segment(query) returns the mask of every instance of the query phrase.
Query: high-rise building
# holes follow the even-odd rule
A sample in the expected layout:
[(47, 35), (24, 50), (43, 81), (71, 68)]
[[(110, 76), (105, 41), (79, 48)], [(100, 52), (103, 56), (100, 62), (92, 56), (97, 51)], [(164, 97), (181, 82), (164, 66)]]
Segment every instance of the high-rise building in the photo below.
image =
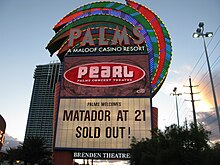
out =
[(29, 112), (26, 129), (25, 138), (26, 138), (30, 136), (36, 136), (45, 138), (47, 142), (47, 146), (52, 150), (53, 123), (54, 101), (54, 97), (55, 85), (60, 79), (61, 73), (61, 64), (59, 63), (49, 63), (51, 64), (41, 65), (37, 65), (35, 70), (34, 77), (34, 82), (31, 100), (30, 105)]

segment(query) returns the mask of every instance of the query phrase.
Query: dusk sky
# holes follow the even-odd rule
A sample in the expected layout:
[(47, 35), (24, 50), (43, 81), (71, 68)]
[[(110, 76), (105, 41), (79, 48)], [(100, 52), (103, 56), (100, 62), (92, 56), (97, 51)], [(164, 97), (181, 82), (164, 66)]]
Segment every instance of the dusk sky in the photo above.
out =
[[(171, 64), (168, 75), (162, 87), (153, 99), (153, 106), (159, 108), (159, 128), (161, 129), (174, 123), (177, 123), (175, 102), (175, 98), (169, 94), (177, 87), (177, 92), (182, 94), (178, 99), (180, 122), (181, 126), (186, 119), (190, 122), (192, 119), (192, 109), (191, 102), (185, 100), (190, 100), (190, 95), (184, 93), (189, 93), (189, 88), (182, 85), (189, 86), (189, 76), (191, 76), (193, 85), (200, 85), (199, 87), (192, 89), (201, 94), (195, 95), (195, 99), (201, 99), (196, 104), (197, 118), (210, 130), (214, 132), (214, 137), (220, 137), (218, 132), (214, 131), (218, 129), (215, 114), (210, 84), (204, 52), (202, 39), (195, 39), (191, 37), (201, 21), (205, 23), (205, 31), (213, 31), (215, 35), (211, 38), (206, 38), (211, 63), (218, 102), (220, 106), (220, 22), (219, 18), (220, 14), (220, 0), (187, 0), (183, 1), (169, 0), (137, 0), (135, 1), (146, 6), (158, 15), (164, 23), (169, 31), (172, 42), (173, 55)], [(62, 18), (71, 11), (80, 6), (92, 2), (88, 0), (78, 1), (80, 0), (47, 0), (43, 1), (17, 0), (3, 0), (0, 4), (0, 50), (1, 60), (0, 65), (1, 69), (0, 76), (0, 113), (5, 119), (7, 124), (6, 133), (20, 141), (24, 140), (26, 126), (34, 79), (33, 76), (36, 65), (41, 65), (50, 63), (50, 61), (58, 60), (57, 56), (50, 57), (50, 53), (45, 48), (50, 40), (54, 35), (53, 26)], [(117, 2), (126, 3), (124, 0), (117, 0)]]

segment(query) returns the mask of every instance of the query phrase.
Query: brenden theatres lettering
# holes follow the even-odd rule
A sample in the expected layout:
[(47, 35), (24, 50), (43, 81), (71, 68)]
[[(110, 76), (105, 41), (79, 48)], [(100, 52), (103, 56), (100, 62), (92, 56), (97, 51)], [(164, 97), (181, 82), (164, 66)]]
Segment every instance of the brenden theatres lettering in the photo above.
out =
[(106, 152), (102, 153), (104, 152), (97, 153), (93, 152), (95, 153), (85, 152), (74, 152), (74, 153), (73, 157), (76, 158), (85, 158), (89, 159), (87, 158), (102, 159), (107, 159), (105, 158), (112, 159), (130, 159), (131, 156), (130, 153), (104, 153)]
[[(130, 41), (128, 35), (126, 26), (121, 30), (120, 31), (117, 25), (116, 27), (113, 38), (111, 44), (105, 37), (105, 27), (99, 27), (99, 46), (109, 46), (107, 45), (116, 46), (117, 44), (122, 45), (130, 45)], [(95, 46), (94, 40), (92, 36), (92, 34), (90, 28), (87, 29), (84, 36), (82, 36), (82, 32), (81, 29), (77, 28), (74, 28), (70, 30), (69, 41), (68, 47), (73, 47), (75, 43), (75, 40), (80, 39), (78, 38), (83, 37), (82, 41), (80, 46), (84, 46), (88, 45), (91, 46)], [(139, 45), (143, 43), (144, 41), (144, 37), (140, 32), (141, 29), (142, 31), (142, 27), (140, 26), (135, 26), (132, 31), (136, 39), (134, 39), (134, 43), (135, 45)]]

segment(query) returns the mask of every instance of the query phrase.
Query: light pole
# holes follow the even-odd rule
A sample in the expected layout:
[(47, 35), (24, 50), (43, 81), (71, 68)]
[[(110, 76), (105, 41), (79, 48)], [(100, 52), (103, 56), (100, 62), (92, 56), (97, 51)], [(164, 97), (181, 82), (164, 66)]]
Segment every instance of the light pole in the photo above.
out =
[(201, 22), (200, 21), (199, 26), (196, 31), (196, 32), (193, 33), (193, 38), (197, 38), (202, 37), (203, 41), (203, 45), (204, 45), (205, 52), (208, 68), (211, 84), (212, 91), (214, 100), (215, 108), (218, 122), (219, 130), (219, 134), (220, 132), (220, 121), (218, 107), (215, 91), (212, 75), (209, 59), (206, 45), (205, 38), (206, 37), (211, 37), (213, 36), (213, 32), (206, 32), (205, 34), (204, 29), (204, 24), (205, 23)]
[(176, 102), (176, 106), (177, 116), (178, 128), (179, 126), (179, 118), (178, 107), (177, 96), (182, 95), (181, 93), (176, 93), (177, 91), (177, 87), (174, 87), (173, 91), (174, 92), (170, 94), (174, 96), (175, 96)]

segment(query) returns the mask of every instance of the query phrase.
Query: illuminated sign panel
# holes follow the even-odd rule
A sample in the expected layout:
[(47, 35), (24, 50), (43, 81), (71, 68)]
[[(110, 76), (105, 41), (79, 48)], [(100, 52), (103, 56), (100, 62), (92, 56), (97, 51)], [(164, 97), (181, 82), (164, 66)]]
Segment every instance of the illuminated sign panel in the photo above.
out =
[(1, 129), (0, 131), (0, 145), (2, 146), (4, 143), (4, 133)]
[(148, 55), (124, 55), (116, 56), (110, 55), (112, 56), (89, 56), (79, 57), (69, 56), (64, 59), (64, 77), (62, 83), (61, 97), (150, 97), (150, 80), (149, 76)]
[(70, 99), (64, 99), (66, 98), (60, 100), (59, 114), (58, 115), (57, 131), (55, 147), (59, 148), (82, 149), (86, 150), (99, 149), (128, 149), (131, 142), (131, 139), (133, 136), (139, 139), (146, 137), (150, 137), (151, 121), (150, 98), (110, 98)]
[(116, 86), (130, 84), (138, 81), (144, 78), (145, 74), (144, 70), (136, 66), (128, 64), (122, 63), (108, 62), (104, 62), (106, 63), (90, 63), (70, 68), (69, 70), (64, 73), (64, 75), (65, 79), (71, 83), (72, 83), (85, 86), (90, 86), (95, 87), (95, 86), (99, 87), (103, 87)]
[(1, 149), (1, 148), (4, 143), (5, 135), (6, 123), (3, 117), (0, 115), (0, 151)]

